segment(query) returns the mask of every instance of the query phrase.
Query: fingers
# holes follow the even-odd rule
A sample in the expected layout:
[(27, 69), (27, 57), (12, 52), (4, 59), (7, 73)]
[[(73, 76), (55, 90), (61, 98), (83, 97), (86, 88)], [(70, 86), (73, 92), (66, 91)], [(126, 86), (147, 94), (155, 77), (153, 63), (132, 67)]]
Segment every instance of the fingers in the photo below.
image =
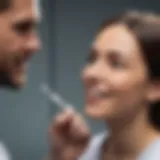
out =
[(75, 114), (72, 120), (72, 122), (70, 126), (70, 130), (69, 132), (72, 137), (73, 141), (77, 142), (81, 142), (82, 143), (90, 136), (90, 132), (88, 127), (82, 116), (79, 114), (76, 115)]
[(62, 135), (67, 133), (65, 132), (68, 132), (69, 127), (73, 119), (74, 115), (74, 111), (72, 109), (68, 109), (56, 115), (56, 117), (54, 118), (52, 123), (54, 124), (52, 126), (53, 134), (57, 134)]
[(78, 157), (82, 152), (86, 146), (90, 137), (90, 133), (88, 128), (82, 116), (72, 109), (68, 109), (64, 111), (55, 116), (53, 120), (50, 129), (51, 147), (52, 151), (50, 152), (57, 156), (62, 158), (63, 159), (67, 160), (78, 159), (74, 157)]
[(52, 123), (53, 123), (51, 129), (51, 133), (53, 137), (53, 139), (57, 141), (59, 138), (62, 141), (66, 140), (73, 141), (81, 141), (81, 142), (88, 138), (90, 134), (89, 130), (82, 116), (76, 112), (72, 109), (68, 109), (63, 112), (58, 114), (54, 119)]

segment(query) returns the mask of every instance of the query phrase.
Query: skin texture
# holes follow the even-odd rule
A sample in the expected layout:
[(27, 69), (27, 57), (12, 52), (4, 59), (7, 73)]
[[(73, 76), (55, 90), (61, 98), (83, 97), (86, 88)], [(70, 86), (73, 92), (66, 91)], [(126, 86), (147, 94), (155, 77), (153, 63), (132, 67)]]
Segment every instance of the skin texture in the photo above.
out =
[[(92, 116), (95, 118), (102, 118), (110, 120), (120, 117), (126, 116), (127, 111), (129, 117), (138, 112), (140, 108), (146, 99), (145, 95), (147, 83), (147, 70), (144, 63), (143, 59), (140, 53), (140, 49), (132, 34), (123, 26), (119, 25), (120, 26), (113, 26), (101, 32), (96, 38), (92, 45), (88, 59), (88, 64), (84, 68), (82, 75), (83, 81), (85, 86), (86, 104), (85, 109), (88, 115)], [(94, 89), (104, 93), (104, 96), (101, 98), (96, 98), (91, 95), (93, 89)]]
[(35, 0), (12, 0), (11, 2), (11, 6), (6, 10), (4, 12), (0, 13), (0, 22), (1, 26), (0, 33), (0, 76), (1, 74), (0, 82), (1, 86), (9, 87), (18, 88), (22, 87), (25, 84), (26, 80), (27, 65), (28, 61), (33, 55), (35, 53), (40, 50), (40, 41), (38, 36), (37, 35), (35, 27), (40, 18), (38, 12), (37, 6), (35, 2)]
[[(82, 80), (84, 85), (85, 97), (85, 111), (87, 115), (93, 118), (106, 121), (109, 126), (112, 133), (110, 138), (104, 145), (103, 155), (105, 159), (115, 160), (117, 156), (121, 159), (134, 159), (155, 139), (160, 136), (159, 131), (154, 128), (150, 123), (148, 119), (149, 105), (150, 102), (160, 100), (159, 90), (160, 92), (159, 81), (155, 83), (151, 81), (148, 75), (148, 70), (147, 65), (142, 55), (142, 51), (134, 34), (125, 26), (121, 24), (116, 24), (108, 27), (99, 33), (95, 38), (91, 46), (87, 62), (82, 72)], [(90, 138), (89, 130), (86, 126), (82, 116), (77, 122), (78, 113), (73, 110), (71, 117), (67, 118), (68, 113), (66, 111), (59, 114), (58, 118), (56, 117), (50, 131), (51, 136), (54, 140), (55, 146), (52, 148), (56, 149), (60, 146), (56, 155), (63, 155), (58, 159), (63, 160), (69, 160), (67, 156), (71, 156), (70, 160), (75, 160), (85, 148), (89, 138)], [(73, 138), (76, 132), (77, 133), (82, 133), (76, 137), (76, 141), (80, 140), (79, 143), (74, 143)], [(64, 139), (67, 137), (67, 142), (73, 142), (69, 146)], [(57, 137), (56, 136), (55, 131), (59, 133)], [(69, 152), (66, 148), (72, 148)], [(78, 146), (81, 150), (77, 151)], [(60, 125), (62, 128), (58, 129)], [(74, 121), (77, 121), (76, 125)], [(85, 132), (81, 132), (85, 129)], [(62, 154), (65, 152), (65, 155)]]

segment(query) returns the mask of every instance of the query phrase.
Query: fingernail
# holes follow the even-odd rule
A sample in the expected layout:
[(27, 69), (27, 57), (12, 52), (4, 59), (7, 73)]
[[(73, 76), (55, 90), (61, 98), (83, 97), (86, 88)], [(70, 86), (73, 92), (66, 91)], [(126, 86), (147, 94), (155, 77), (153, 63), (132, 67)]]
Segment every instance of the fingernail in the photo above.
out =
[(73, 107), (68, 107), (64, 110), (68, 113), (73, 113), (74, 111)]

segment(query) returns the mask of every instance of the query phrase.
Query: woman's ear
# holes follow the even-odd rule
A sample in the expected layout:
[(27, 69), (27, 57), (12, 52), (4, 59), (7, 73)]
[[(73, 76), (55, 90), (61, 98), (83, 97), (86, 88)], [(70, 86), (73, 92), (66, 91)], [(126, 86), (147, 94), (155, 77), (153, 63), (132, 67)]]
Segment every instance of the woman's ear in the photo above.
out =
[(160, 101), (160, 78), (159, 80), (155, 80), (151, 81), (151, 83), (149, 85), (148, 95), (148, 99), (151, 103), (152, 102)]

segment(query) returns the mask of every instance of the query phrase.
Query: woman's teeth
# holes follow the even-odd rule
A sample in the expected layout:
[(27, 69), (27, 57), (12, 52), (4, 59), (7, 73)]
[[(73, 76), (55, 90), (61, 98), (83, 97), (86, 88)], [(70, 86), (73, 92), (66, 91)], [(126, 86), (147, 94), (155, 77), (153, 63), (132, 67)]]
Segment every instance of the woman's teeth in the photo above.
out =
[(92, 90), (91, 90), (89, 94), (91, 97), (96, 98), (102, 98), (106, 97), (106, 93), (104, 91), (94, 90), (96, 89)]

